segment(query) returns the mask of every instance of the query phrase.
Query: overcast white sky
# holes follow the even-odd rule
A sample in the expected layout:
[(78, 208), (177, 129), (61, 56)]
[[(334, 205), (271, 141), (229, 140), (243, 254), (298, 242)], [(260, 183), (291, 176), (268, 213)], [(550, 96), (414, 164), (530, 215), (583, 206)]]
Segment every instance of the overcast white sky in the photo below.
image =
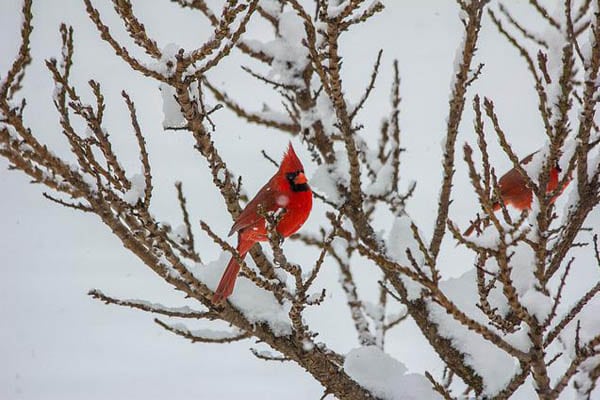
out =
[[(151, 315), (101, 304), (85, 295), (93, 287), (118, 297), (146, 299), (172, 305), (187, 304), (122, 247), (96, 217), (64, 209), (43, 199), (40, 186), (30, 185), (24, 174), (8, 171), (6, 160), (0, 160), (0, 399), (181, 399), (218, 398), (315, 399), (322, 395), (321, 386), (296, 365), (258, 361), (247, 349), (255, 344), (249, 341), (228, 345), (191, 344), (153, 324)], [(85, 98), (90, 96), (84, 82), (92, 78), (101, 82), (107, 102), (107, 127), (130, 172), (140, 170), (135, 155), (127, 152), (135, 144), (120, 93), (125, 88), (136, 103), (151, 155), (157, 190), (153, 212), (161, 219), (177, 225), (180, 217), (172, 183), (182, 179), (195, 222), (202, 217), (225, 236), (232, 223), (213, 186), (202, 159), (194, 151), (189, 136), (162, 132), (162, 105), (157, 83), (132, 72), (101, 39), (86, 16), (83, 2), (76, 0), (54, 1), (34, 1), (33, 61), (22, 93), (28, 98), (27, 121), (37, 135), (63, 155), (66, 149), (51, 102), (52, 84), (43, 60), (60, 54), (58, 28), (61, 21), (74, 26), (76, 43), (73, 76)], [(341, 50), (344, 57), (344, 79), (350, 98), (357, 98), (365, 86), (378, 50), (384, 48), (381, 79), (361, 118), (370, 140), (376, 140), (379, 123), (388, 111), (390, 72), (393, 59), (398, 58), (401, 75), (401, 122), (403, 147), (402, 188), (417, 179), (417, 189), (408, 211), (426, 233), (432, 228), (440, 178), (440, 157), (453, 63), (462, 28), (454, 1), (444, 0), (402, 2), (388, 0), (385, 12), (347, 34)], [(484, 75), (471, 90), (468, 103), (475, 91), (493, 98), (505, 129), (518, 152), (523, 156), (538, 148), (544, 140), (533, 90), (523, 62), (486, 19), (475, 63), (485, 62)], [(272, 166), (260, 156), (261, 149), (278, 158), (289, 138), (269, 130), (239, 122), (227, 110), (216, 113), (217, 132), (214, 139), (235, 173), (243, 174), (246, 187), (253, 194), (272, 173)], [(189, 50), (205, 39), (209, 27), (203, 16), (165, 1), (134, 1), (134, 9), (161, 47), (173, 42)], [(309, 317), (322, 333), (320, 338), (342, 353), (358, 346), (337, 282), (337, 273), (332, 265), (323, 271), (322, 284), (331, 289), (329, 302)], [(249, 61), (237, 54), (209, 74), (212, 80), (249, 108), (260, 109), (264, 101), (277, 108), (278, 98), (248, 77), (239, 67)], [(387, 350), (414, 371), (440, 370), (414, 327), (409, 322), (388, 336)], [(18, 1), (0, 0), (0, 73), (5, 72), (17, 49), (20, 15)], [(468, 186), (463, 165), (459, 165), (452, 217), (464, 226), (476, 209), (475, 197)], [(471, 267), (470, 255), (446, 242), (447, 276), (457, 276)], [(126, 36), (108, 0), (95, 0), (96, 5), (119, 38)], [(202, 258), (209, 261), (219, 256), (218, 249), (197, 232)], [(474, 140), (469, 109), (461, 126), (459, 142)], [(289, 256), (299, 261), (315, 258), (295, 244), (287, 244)], [(254, 38), (269, 38), (264, 24), (251, 25), (248, 35)], [(293, 141), (310, 175), (315, 168), (298, 140)], [(501, 172), (509, 164), (493, 144), (494, 161)], [(371, 281), (375, 270), (357, 269), (357, 278)], [(303, 229), (310, 230), (319, 226), (318, 217), (312, 217)], [(576, 282), (586, 282), (587, 272), (574, 271)], [(374, 296), (374, 285), (366, 285), (361, 294)], [(514, 10), (526, 10), (525, 1), (517, 1)], [(581, 290), (577, 283), (567, 289), (573, 294)], [(539, 22), (526, 12), (524, 21)], [(389, 229), (389, 221), (381, 221), (381, 229)]]

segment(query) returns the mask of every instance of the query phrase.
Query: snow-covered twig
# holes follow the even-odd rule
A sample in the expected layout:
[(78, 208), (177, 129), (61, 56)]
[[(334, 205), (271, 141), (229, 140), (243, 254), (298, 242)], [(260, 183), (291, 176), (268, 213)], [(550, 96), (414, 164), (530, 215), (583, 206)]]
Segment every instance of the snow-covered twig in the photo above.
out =
[(251, 335), (246, 332), (238, 332), (218, 331), (206, 329), (191, 330), (184, 325), (179, 323), (177, 324), (169, 324), (159, 319), (154, 319), (154, 322), (165, 329), (177, 335), (189, 340), (193, 343), (201, 342), (202, 343), (221, 343), (219, 344), (235, 342), (246, 339)]
[(218, 319), (218, 314), (211, 311), (197, 311), (187, 306), (181, 307), (168, 307), (161, 304), (140, 300), (129, 300), (117, 299), (107, 295), (96, 289), (88, 291), (88, 295), (105, 303), (106, 304), (112, 304), (142, 310), (147, 312), (160, 314), (172, 317), (199, 319)]

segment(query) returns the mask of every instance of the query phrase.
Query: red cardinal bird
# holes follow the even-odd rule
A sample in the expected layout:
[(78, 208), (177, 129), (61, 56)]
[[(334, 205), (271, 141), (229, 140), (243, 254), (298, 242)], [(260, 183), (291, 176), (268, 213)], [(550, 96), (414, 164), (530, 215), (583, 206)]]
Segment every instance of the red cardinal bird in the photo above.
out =
[[(533, 194), (531, 189), (526, 186), (526, 181), (520, 173), (514, 167), (500, 178), (498, 182), (501, 200), (505, 206), (511, 205), (518, 210), (523, 210), (531, 208)], [(554, 191), (558, 187), (559, 181), (559, 174), (561, 170), (557, 164), (550, 172), (550, 177), (547, 186), (547, 193)], [(465, 236), (469, 236), (479, 225), (481, 221), (479, 217), (475, 222), (474, 221), (464, 233)], [(535, 153), (533, 153), (523, 159), (520, 163), (524, 165), (528, 164), (532, 159)], [(564, 190), (570, 181), (568, 179), (560, 192), (550, 200), (552, 204), (556, 199)], [(501, 208), (500, 202), (496, 201), (493, 205), (494, 212)]]
[[(277, 172), (260, 190), (254, 198), (249, 202), (233, 224), (229, 234), (238, 233), (238, 240), (237, 249), (242, 259), (256, 242), (268, 240), (268, 233), (265, 222), (265, 218), (259, 214), (259, 206), (266, 212), (286, 209), (276, 228), (281, 237), (287, 237), (293, 234), (302, 226), (309, 216), (312, 206), (312, 193), (305, 175), (303, 166), (290, 143)], [(223, 301), (233, 292), (240, 266), (233, 256), (223, 274), (212, 300), (215, 305)]]

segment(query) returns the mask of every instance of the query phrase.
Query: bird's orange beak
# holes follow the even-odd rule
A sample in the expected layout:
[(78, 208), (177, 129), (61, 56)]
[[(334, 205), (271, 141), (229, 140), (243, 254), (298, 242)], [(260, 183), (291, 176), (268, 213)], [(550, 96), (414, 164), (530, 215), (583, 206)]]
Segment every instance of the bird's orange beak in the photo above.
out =
[(294, 183), (295, 185), (299, 185), (306, 184), (308, 181), (305, 174), (301, 172), (294, 178)]

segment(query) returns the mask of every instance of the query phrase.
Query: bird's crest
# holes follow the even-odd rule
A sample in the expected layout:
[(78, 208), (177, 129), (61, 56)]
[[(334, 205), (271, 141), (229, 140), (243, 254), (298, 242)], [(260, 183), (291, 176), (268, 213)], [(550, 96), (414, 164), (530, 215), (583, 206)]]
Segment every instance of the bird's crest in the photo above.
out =
[(295, 152), (292, 146), (291, 142), (290, 142), (287, 150), (283, 157), (282, 161), (280, 165), (280, 171), (285, 172), (291, 172), (300, 171), (304, 169), (302, 164)]

